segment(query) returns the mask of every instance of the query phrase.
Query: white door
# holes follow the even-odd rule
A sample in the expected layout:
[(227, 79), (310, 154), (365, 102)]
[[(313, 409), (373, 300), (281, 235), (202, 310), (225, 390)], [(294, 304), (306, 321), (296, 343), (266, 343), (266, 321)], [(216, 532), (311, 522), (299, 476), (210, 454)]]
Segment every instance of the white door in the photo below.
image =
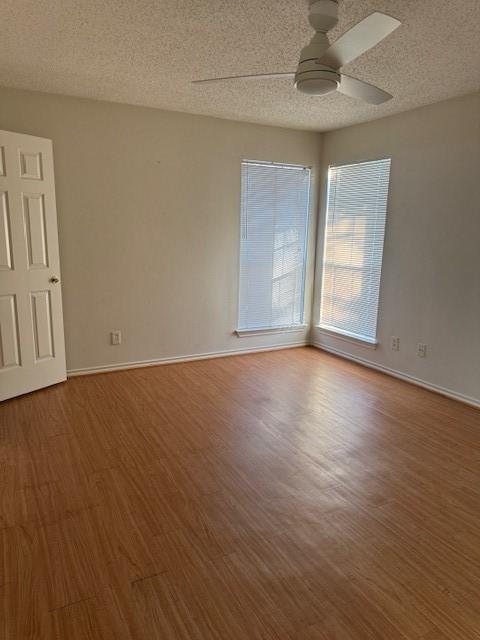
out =
[(52, 145), (50, 140), (0, 130), (0, 400), (2, 400), (65, 380), (66, 372), (59, 261)]

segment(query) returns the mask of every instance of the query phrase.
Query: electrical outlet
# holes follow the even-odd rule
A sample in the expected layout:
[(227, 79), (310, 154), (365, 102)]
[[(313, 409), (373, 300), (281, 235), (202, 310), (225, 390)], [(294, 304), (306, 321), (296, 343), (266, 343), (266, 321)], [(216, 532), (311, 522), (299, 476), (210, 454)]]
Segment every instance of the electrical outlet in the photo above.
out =
[(121, 332), (120, 330), (115, 330), (110, 333), (111, 340), (111, 345), (120, 345), (122, 341), (122, 337)]
[(400, 349), (400, 338), (397, 336), (392, 336), (391, 339), (391, 349), (395, 351), (399, 351)]
[(418, 357), (422, 357), (422, 358), (426, 357), (427, 353), (427, 345), (423, 343), (419, 343), (418, 345), (417, 352)]

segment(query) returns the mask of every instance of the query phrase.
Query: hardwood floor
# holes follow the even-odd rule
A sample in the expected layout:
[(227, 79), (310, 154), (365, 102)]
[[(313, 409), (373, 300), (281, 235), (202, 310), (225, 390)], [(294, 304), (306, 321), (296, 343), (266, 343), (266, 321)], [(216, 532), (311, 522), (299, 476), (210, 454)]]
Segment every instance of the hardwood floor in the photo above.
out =
[(305, 348), (70, 379), (65, 384), (3, 403), (0, 407), (1, 514), (0, 592), (2, 604), (1, 640), (128, 640), (251, 640), (472, 640), (480, 637), (480, 411), (311, 348)]

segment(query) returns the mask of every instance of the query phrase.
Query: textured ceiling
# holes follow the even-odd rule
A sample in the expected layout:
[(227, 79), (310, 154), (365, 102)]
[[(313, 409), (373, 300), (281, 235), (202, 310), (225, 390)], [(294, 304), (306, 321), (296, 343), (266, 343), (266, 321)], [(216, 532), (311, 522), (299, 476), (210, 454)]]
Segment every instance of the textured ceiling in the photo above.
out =
[(0, 85), (121, 102), (269, 124), (322, 131), (377, 118), (480, 89), (480, 0), (339, 0), (339, 25), (330, 35), (333, 40), (375, 9), (399, 18), (403, 24), (388, 39), (344, 68), (345, 72), (377, 85), (393, 94), (394, 100), (379, 107), (369, 106), (339, 94), (318, 98), (302, 95), (295, 91), (290, 80), (240, 81), (205, 86), (191, 85), (191, 79), (225, 75), (295, 70), (301, 46), (306, 44), (312, 33), (307, 20), (307, 0), (81, 0), (2, 0), (0, 29)]

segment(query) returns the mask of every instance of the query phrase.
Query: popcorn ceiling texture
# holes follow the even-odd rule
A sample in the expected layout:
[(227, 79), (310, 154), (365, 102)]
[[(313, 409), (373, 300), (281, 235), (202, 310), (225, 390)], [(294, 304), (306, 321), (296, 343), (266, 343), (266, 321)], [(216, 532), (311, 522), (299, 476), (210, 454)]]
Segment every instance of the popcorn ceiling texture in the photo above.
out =
[(260, 81), (237, 81), (205, 86), (192, 85), (191, 80), (215, 76), (295, 70), (300, 50), (312, 34), (307, 18), (307, 0), (83, 0), (3, 0), (1, 9), (0, 66), (0, 85), (160, 108), (288, 127), (324, 131), (378, 118), (480, 89), (480, 0), (339, 0), (339, 23), (331, 35), (333, 40), (376, 9), (401, 19), (403, 25), (381, 44), (344, 68), (345, 72), (372, 83), (394, 94), (394, 99), (385, 105), (373, 107), (339, 94), (318, 98), (298, 94), (288, 79)]

